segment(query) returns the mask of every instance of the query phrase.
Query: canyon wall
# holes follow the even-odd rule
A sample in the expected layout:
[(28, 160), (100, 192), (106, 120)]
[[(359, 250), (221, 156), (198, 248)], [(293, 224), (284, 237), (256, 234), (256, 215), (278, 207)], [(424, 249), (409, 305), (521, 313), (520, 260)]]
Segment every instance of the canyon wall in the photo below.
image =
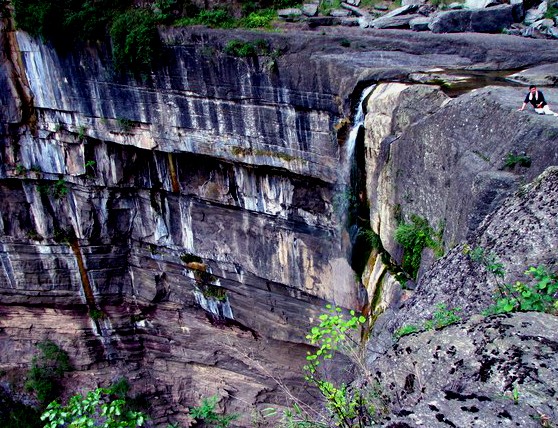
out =
[[(2, 106), (1, 171), (0, 368), (12, 376), (27, 370), (37, 342), (49, 338), (69, 352), (76, 371), (67, 376), (68, 391), (104, 384), (125, 374), (132, 382), (132, 393), (146, 398), (155, 422), (187, 421), (186, 407), (197, 403), (202, 396), (219, 394), (224, 410), (243, 412), (241, 423), (248, 425), (251, 411), (288, 403), (280, 385), (286, 385), (297, 395), (305, 396), (300, 370), (307, 349), (304, 335), (328, 302), (359, 310), (367, 301), (348, 262), (352, 243), (345, 222), (352, 155), (347, 143), (354, 108), (364, 87), (386, 80), (413, 81), (412, 73), (426, 73), (433, 68), (517, 68), (545, 61), (558, 61), (558, 51), (537, 40), (516, 41), (500, 36), (438, 36), (396, 33), (353, 33), (350, 49), (339, 42), (347, 36), (314, 33), (266, 34), (199, 29), (161, 29), (165, 45), (160, 62), (151, 73), (134, 75), (115, 72), (105, 44), (88, 44), (64, 53), (23, 33), (14, 31), (4, 22), (0, 81)], [(452, 166), (460, 159), (451, 148), (455, 141), (482, 140), (484, 134), (463, 136), (454, 116), (475, 108), (474, 94), (447, 103), (447, 97), (432, 86), (417, 87), (405, 103), (398, 95), (407, 89), (397, 86), (393, 101), (370, 101), (384, 90), (380, 85), (369, 99), (367, 122), (383, 112), (397, 118), (375, 142), (359, 140), (357, 151), (366, 146), (366, 195), (370, 203), (371, 220), (387, 250), (396, 258), (399, 250), (391, 240), (393, 213), (388, 210), (408, 193), (434, 196), (447, 177), (420, 179), (429, 171)], [(479, 211), (467, 192), (460, 195), (472, 204), (455, 210), (479, 217), (470, 221), (447, 219), (448, 245), (465, 237), (501, 199), (493, 197)], [(456, 193), (439, 195), (439, 204), (404, 206), (403, 215), (416, 211), (434, 222), (448, 216)], [(223, 49), (231, 39), (254, 43), (263, 39), (267, 51), (252, 57), (234, 57)], [(412, 162), (417, 168), (384, 167), (381, 154), (391, 134), (398, 138), (389, 157), (396, 163)], [(502, 172), (504, 193), (519, 180), (512, 172)], [(446, 162), (441, 164), (422, 154), (436, 151)], [(509, 149), (505, 146), (494, 152), (493, 164)], [(429, 159), (426, 166), (412, 161), (422, 156)], [(541, 164), (525, 176), (529, 179), (545, 165)], [(377, 124), (368, 125), (365, 133), (376, 131)], [(451, 142), (450, 146), (436, 145), (439, 140)]]

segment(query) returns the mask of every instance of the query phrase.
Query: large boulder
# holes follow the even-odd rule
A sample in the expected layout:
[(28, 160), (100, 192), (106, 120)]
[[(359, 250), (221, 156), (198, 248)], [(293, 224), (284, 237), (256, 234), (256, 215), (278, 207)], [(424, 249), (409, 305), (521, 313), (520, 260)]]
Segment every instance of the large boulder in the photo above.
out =
[(373, 364), (373, 372), (379, 376), (379, 383), (390, 398), (391, 418), (383, 427), (466, 427), (489, 428), (508, 426), (533, 427), (550, 426), (548, 421), (557, 421), (558, 414), (558, 317), (535, 313), (519, 313), (508, 317), (504, 316), (483, 319), (476, 317), (461, 325), (451, 326), (439, 331), (430, 331), (403, 337), (392, 349)]
[(548, 3), (546, 1), (542, 1), (536, 8), (533, 8), (526, 11), (524, 22), (526, 25), (530, 25), (537, 21), (542, 19), (547, 11), (548, 7)]
[[(436, 312), (438, 305), (442, 304), (449, 308), (459, 308), (459, 314), (464, 320), (479, 314), (494, 304), (494, 295), (500, 284), (521, 281), (529, 284), (532, 280), (523, 273), (530, 266), (547, 266), (551, 271), (556, 270), (558, 261), (555, 252), (558, 241), (558, 229), (555, 224), (558, 213), (558, 166), (549, 168), (529, 185), (525, 186), (485, 220), (479, 229), (477, 235), (471, 238), (468, 244), (458, 246), (437, 262), (433, 266), (420, 280), (412, 296), (399, 306), (392, 304), (377, 320), (374, 327), (373, 339), (369, 341), (370, 361), (392, 346), (394, 331), (407, 324), (420, 326)], [(503, 277), (495, 275), (486, 267), (497, 263), (502, 265)], [(470, 252), (479, 248), (483, 255), (481, 259), (473, 257)]]
[[(504, 200), (518, 189), (521, 182), (532, 180), (549, 166), (558, 164), (557, 140), (558, 132), (558, 121), (552, 116), (537, 116), (531, 111), (517, 112), (526, 91), (514, 88), (486, 87), (450, 100), (434, 87), (420, 94), (413, 87), (400, 84), (378, 85), (369, 98), (365, 137), (368, 199), (370, 203), (370, 219), (372, 227), (380, 236), (384, 247), (396, 259), (400, 260), (400, 249), (394, 239), (398, 219), (408, 220), (413, 213), (427, 219), (433, 228), (444, 224), (444, 243), (450, 248), (472, 237), (484, 218), (500, 206)], [(525, 152), (531, 159), (530, 167), (509, 164), (510, 155)], [(558, 91), (546, 89), (545, 94), (551, 105), (558, 99)]]
[(462, 10), (453, 10), (439, 13), (430, 24), (430, 29), (435, 33), (470, 32), (493, 33), (497, 33), (508, 27), (519, 20), (518, 6), (514, 5), (502, 5), (484, 9)]

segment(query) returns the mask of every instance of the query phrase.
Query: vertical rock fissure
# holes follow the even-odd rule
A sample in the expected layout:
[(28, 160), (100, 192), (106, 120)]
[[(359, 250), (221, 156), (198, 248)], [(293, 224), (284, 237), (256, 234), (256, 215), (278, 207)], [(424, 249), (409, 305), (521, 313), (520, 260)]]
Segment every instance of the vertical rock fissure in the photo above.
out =
[(1, 48), (7, 61), (9, 69), (9, 79), (13, 87), (15, 97), (19, 98), (20, 103), (21, 115), (20, 123), (29, 125), (32, 132), (36, 129), (36, 119), (37, 121), (34, 105), (33, 96), (25, 73), (25, 69), (16, 36), (13, 17), (9, 16), (1, 21), (1, 30), (2, 34), (1, 41)]
[(83, 258), (79, 244), (77, 238), (72, 238), (70, 241), (70, 246), (75, 256), (81, 280), (82, 287), (84, 294), (85, 298), (89, 311), (98, 309), (96, 303)]
[(168, 155), (169, 171), (171, 180), (171, 184), (173, 193), (179, 193), (180, 189), (179, 182), (177, 177), (176, 170), (172, 153), (169, 152)]

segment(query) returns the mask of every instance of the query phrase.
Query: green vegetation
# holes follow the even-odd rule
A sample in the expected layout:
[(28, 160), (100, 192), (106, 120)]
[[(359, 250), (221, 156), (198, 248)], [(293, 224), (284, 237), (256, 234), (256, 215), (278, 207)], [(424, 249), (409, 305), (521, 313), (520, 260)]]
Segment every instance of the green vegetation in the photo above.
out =
[(531, 157), (523, 153), (520, 154), (508, 153), (505, 159), (505, 167), (509, 168), (513, 168), (517, 165), (527, 168), (531, 166)]
[(550, 19), (554, 19), (557, 15), (558, 17), (558, 5), (555, 1), (553, 4), (549, 3), (547, 10), (544, 16), (544, 18)]
[(61, 391), (61, 380), (64, 373), (72, 369), (70, 363), (68, 354), (53, 342), (48, 339), (37, 344), (36, 346), (40, 353), (32, 358), (32, 366), (27, 375), (27, 381), (25, 385), (27, 390), (35, 392), (37, 398), (40, 403), (45, 404), (57, 398)]
[(417, 332), (428, 330), (440, 330), (448, 326), (461, 322), (462, 318), (456, 314), (462, 309), (458, 308), (454, 308), (448, 309), (446, 305), (442, 303), (436, 304), (436, 309), (430, 318), (423, 323), (422, 326), (412, 325), (411, 324), (403, 326), (394, 332), (394, 339), (397, 340), (407, 335)]
[[(223, 302), (227, 300), (227, 290), (219, 286), (205, 282), (198, 284), (201, 291), (205, 298), (210, 299), (214, 299), (220, 302)], [(214, 278), (216, 277), (211, 276)]]
[(233, 39), (228, 41), (224, 48), (224, 52), (231, 56), (242, 57), (247, 57), (261, 55), (269, 55), (269, 43), (267, 40), (261, 39), (252, 42), (248, 42), (236, 39)]
[(110, 30), (113, 47), (113, 57), (116, 70), (122, 70), (129, 69), (139, 71), (149, 69), (160, 51), (160, 40), (157, 29), (157, 19), (150, 10), (143, 9), (132, 9), (118, 15), (113, 21)]
[(426, 321), (424, 324), (424, 328), (427, 330), (433, 330), (431, 329), (439, 330), (448, 326), (462, 321), (462, 318), (456, 314), (462, 309), (458, 308), (447, 309), (449, 308), (444, 304), (441, 303), (436, 305), (437, 308), (432, 315), (431, 319)]
[(112, 389), (102, 388), (98, 388), (93, 391), (88, 392), (85, 397), (79, 394), (71, 397), (66, 406), (63, 406), (55, 401), (49, 404), (47, 408), (40, 418), (45, 422), (44, 428), (55, 428), (59, 427), (74, 428), (91, 427), (114, 428), (131, 428), (140, 427), (144, 425), (146, 417), (143, 413), (131, 410), (128, 407), (125, 398), (116, 394)]
[(52, 192), (53, 196), (57, 199), (60, 199), (68, 194), (69, 190), (66, 182), (63, 178), (59, 178), (54, 184), (52, 188)]
[(410, 325), (405, 325), (395, 331), (394, 336), (395, 340), (405, 336), (421, 331), (421, 328), (418, 327), (414, 325), (408, 324)]
[(136, 122), (130, 119), (128, 119), (119, 117), (115, 119), (119, 128), (119, 129), (125, 133), (128, 133), (135, 125), (136, 127)]
[(328, 374), (328, 370), (324, 366), (327, 361), (332, 359), (337, 352), (349, 357), (358, 369), (364, 370), (362, 346), (353, 337), (366, 321), (365, 316), (357, 316), (354, 311), (350, 311), (350, 317), (346, 319), (341, 308), (326, 305), (328, 312), (319, 316), (320, 323), (312, 328), (306, 337), (312, 345), (316, 346), (316, 351), (307, 355), (307, 364), (304, 368), (306, 373), (305, 378), (309, 385), (317, 387), (324, 400), (325, 408), (328, 414), (320, 419), (330, 421), (333, 425), (327, 425), (305, 412), (301, 406), (297, 405), (285, 413), (286, 425), (292, 427), (309, 427), (332, 426), (348, 428), (367, 426), (372, 423), (377, 412), (373, 397), (377, 397), (377, 391), (367, 386), (355, 387), (333, 381)]
[(437, 232), (430, 226), (427, 220), (417, 215), (412, 214), (410, 223), (403, 223), (399, 225), (395, 233), (395, 239), (404, 249), (402, 268), (411, 278), (415, 279), (421, 262), (422, 252), (427, 247), (432, 249), (437, 257), (441, 257), (444, 251), (442, 242), (443, 228), (441, 225)]
[(488, 253), (481, 247), (472, 248), (465, 246), (463, 252), (469, 256), (471, 260), (482, 265), (487, 271), (493, 275), (496, 281), (497, 291), (494, 297), (496, 303), (483, 312), (487, 315), (515, 312), (534, 311), (558, 314), (558, 275), (543, 266), (535, 267), (531, 266), (524, 273), (532, 279), (530, 284), (518, 281), (513, 284), (507, 284), (502, 281), (505, 275), (504, 266), (493, 253)]
[(0, 411), (0, 427), (5, 428), (43, 428), (44, 424), (41, 423), (40, 418), (40, 412), (32, 406), (26, 405), (20, 402), (14, 402), (11, 396), (0, 388), (0, 403), (2, 403), (3, 407)]
[[(133, 0), (13, 0), (14, 14), (17, 27), (33, 35), (52, 42), (57, 48), (68, 49), (78, 42), (103, 40), (108, 33), (112, 40), (113, 63), (115, 70), (123, 72), (127, 71), (144, 73), (150, 68), (161, 50), (161, 41), (158, 34), (157, 26), (162, 24), (182, 26), (187, 25), (204, 25), (215, 28), (269, 28), (276, 17), (276, 9), (295, 5), (297, 1), (285, 0), (244, 2), (242, 16), (236, 19), (231, 7), (212, 9), (200, 9), (190, 0), (159, 0), (150, 5), (135, 8)], [(252, 56), (254, 48), (261, 55), (259, 46), (238, 48), (239, 56)]]
[(528, 284), (518, 281), (514, 284), (506, 284), (500, 285), (497, 295), (495, 297), (496, 303), (487, 310), (485, 314), (491, 314), (532, 311), (558, 314), (558, 275), (550, 272), (543, 266), (531, 267), (524, 273), (533, 279), (532, 283)]
[(87, 129), (84, 125), (80, 125), (78, 128), (78, 139), (81, 141), (85, 140), (87, 136)]
[(17, 164), (15, 169), (16, 175), (26, 175), (27, 173), (27, 169), (21, 164)]
[(195, 427), (206, 427), (225, 428), (229, 426), (231, 422), (238, 418), (239, 414), (233, 414), (227, 415), (216, 412), (216, 406), (219, 400), (218, 396), (214, 396), (207, 398), (203, 398), (200, 406), (192, 407), (189, 410), (189, 414), (196, 420)]

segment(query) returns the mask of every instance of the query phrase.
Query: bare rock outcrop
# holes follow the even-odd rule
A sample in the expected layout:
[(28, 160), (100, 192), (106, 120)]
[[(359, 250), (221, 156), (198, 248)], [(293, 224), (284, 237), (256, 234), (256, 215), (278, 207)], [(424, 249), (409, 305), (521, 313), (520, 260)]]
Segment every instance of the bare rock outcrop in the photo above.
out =
[(558, 386), (558, 318), (549, 314), (519, 313), (508, 316), (503, 316), (481, 319), (474, 317), (466, 322), (437, 331), (431, 331), (404, 337), (384, 356), (375, 362), (374, 368), (384, 388), (393, 397), (391, 403), (394, 414), (384, 423), (384, 427), (481, 427), (490, 428), (500, 426), (541, 427), (558, 420), (558, 409), (556, 405)]

